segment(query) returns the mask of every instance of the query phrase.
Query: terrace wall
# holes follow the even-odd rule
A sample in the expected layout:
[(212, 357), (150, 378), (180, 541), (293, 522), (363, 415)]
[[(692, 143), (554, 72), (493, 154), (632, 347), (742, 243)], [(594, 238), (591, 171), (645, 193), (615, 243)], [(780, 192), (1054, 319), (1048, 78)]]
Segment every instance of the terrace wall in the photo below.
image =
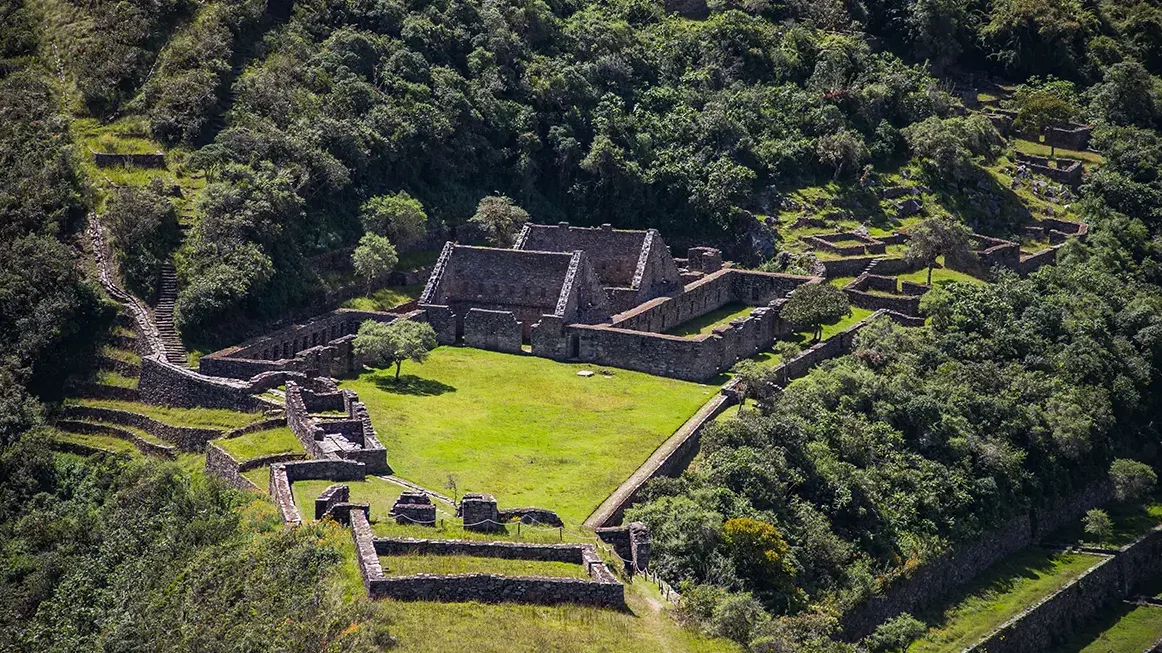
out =
[(1096, 617), (1129, 596), (1142, 583), (1162, 573), (1162, 527), (1119, 550), (1113, 557), (1102, 561), (1079, 577), (1000, 627), (970, 650), (992, 653), (1036, 653), (1063, 642), (1077, 629), (1078, 625)]
[(233, 456), (219, 446), (210, 442), (206, 447), (206, 453), (205, 470), (207, 474), (223, 481), (226, 485), (235, 489), (261, 491), (259, 487), (241, 473), (241, 466)]
[(218, 429), (175, 426), (163, 423), (141, 414), (128, 411), (98, 407), (82, 406), (66, 406), (63, 411), (65, 416), (78, 419), (93, 419), (138, 428), (158, 438), (173, 444), (183, 451), (202, 451), (208, 441), (222, 436), (224, 432)]
[(508, 542), (486, 542), (463, 540), (443, 540), (404, 538), (375, 538), (374, 543), (375, 551), (379, 556), (402, 555), (451, 555), (570, 563), (579, 565), (584, 563), (583, 553), (587, 545), (575, 544), (543, 544)]
[(885, 594), (873, 597), (845, 613), (840, 619), (842, 636), (849, 641), (856, 641), (871, 633), (877, 625), (904, 612), (913, 613), (937, 602), (955, 588), (968, 582), (1004, 558), (1030, 546), (1067, 523), (1076, 522), (1088, 509), (1107, 503), (1113, 495), (1109, 483), (1097, 483), (1013, 518), (974, 541), (959, 545), (949, 552), (913, 568), (908, 576), (897, 579), (887, 588)]

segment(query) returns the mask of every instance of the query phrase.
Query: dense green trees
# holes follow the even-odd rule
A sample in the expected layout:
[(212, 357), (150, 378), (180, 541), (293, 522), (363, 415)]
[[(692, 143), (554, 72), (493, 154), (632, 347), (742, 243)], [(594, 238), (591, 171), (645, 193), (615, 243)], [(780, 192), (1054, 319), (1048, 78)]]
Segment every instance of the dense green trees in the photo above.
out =
[(700, 460), (679, 479), (658, 481), (648, 489), (650, 500), (627, 514), (652, 526), (655, 569), (673, 582), (685, 580), (753, 594), (772, 613), (796, 613), (797, 594), (752, 571), (742, 571), (722, 532), (731, 519), (752, 519), (773, 525), (790, 546), (786, 558), (807, 605), (848, 606), (907, 567), (999, 523), (1009, 515), (1047, 497), (1063, 495), (1110, 474), (1110, 461), (1135, 450), (1156, 435), (1150, 407), (1157, 392), (1154, 379), (1162, 347), (1162, 293), (1102, 268), (1092, 257), (1089, 263), (1046, 268), (1024, 280), (1006, 274), (993, 286), (955, 284), (930, 291), (923, 304), (932, 317), (931, 329), (905, 329), (882, 320), (859, 333), (853, 356), (829, 362), (795, 383), (768, 409), (740, 411), (739, 418), (707, 427)]
[(180, 241), (176, 212), (158, 180), (146, 187), (128, 186), (120, 189), (109, 198), (103, 218), (113, 239), (120, 271), (127, 288), (144, 298), (152, 297), (156, 289), (161, 267), (168, 259), (170, 254)]

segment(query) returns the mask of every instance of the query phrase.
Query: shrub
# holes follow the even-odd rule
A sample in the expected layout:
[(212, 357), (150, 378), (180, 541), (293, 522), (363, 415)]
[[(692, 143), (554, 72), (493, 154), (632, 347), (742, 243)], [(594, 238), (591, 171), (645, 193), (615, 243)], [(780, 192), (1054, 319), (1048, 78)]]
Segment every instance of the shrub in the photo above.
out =
[(1110, 468), (1110, 476), (1114, 485), (1115, 493), (1119, 501), (1131, 501), (1140, 499), (1152, 491), (1157, 482), (1157, 476), (1154, 470), (1147, 464), (1130, 459), (1115, 459)]

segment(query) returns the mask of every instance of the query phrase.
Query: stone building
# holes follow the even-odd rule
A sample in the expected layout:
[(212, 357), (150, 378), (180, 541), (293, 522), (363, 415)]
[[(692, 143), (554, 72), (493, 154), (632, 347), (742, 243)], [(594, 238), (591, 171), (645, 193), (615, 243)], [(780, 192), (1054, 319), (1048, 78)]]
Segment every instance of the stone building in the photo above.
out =
[(470, 344), (476, 337), (491, 338), (503, 350), (519, 349), (520, 343), (528, 340), (532, 326), (548, 314), (569, 323), (598, 323), (608, 321), (611, 314), (609, 302), (591, 265), (589, 257), (584, 251), (562, 252), (529, 251), (458, 245), (450, 242), (445, 245), (419, 302), (442, 342), (451, 343), (462, 337)]
[(525, 251), (562, 252), (584, 251), (609, 299), (613, 313), (619, 313), (651, 299), (681, 291), (683, 284), (681, 275), (668, 247), (656, 230), (616, 230), (606, 223), (597, 228), (575, 227), (566, 222), (555, 225), (526, 224), (516, 242), (515, 248)]

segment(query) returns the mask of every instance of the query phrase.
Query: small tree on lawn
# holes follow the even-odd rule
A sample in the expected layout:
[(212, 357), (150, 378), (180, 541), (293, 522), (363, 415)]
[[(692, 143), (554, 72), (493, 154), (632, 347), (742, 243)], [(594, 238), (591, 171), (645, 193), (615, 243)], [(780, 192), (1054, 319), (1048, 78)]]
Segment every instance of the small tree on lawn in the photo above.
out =
[(1157, 482), (1157, 475), (1149, 465), (1132, 459), (1116, 459), (1112, 464), (1110, 470), (1110, 476), (1114, 486), (1116, 496), (1121, 501), (1131, 501), (1139, 499), (1147, 495), (1155, 486)]
[(954, 256), (965, 257), (971, 255), (970, 241), (971, 233), (963, 224), (946, 217), (933, 217), (919, 223), (907, 231), (909, 239), (904, 259), (910, 264), (920, 264), (927, 267), (927, 285), (931, 286), (933, 269), (939, 256)]
[(1092, 536), (1100, 543), (1106, 542), (1112, 533), (1113, 529), (1113, 523), (1107, 512), (1100, 509), (1095, 508), (1088, 511), (1083, 519), (1084, 531), (1088, 534)]
[(385, 237), (370, 233), (366, 233), (361, 239), (352, 256), (352, 261), (356, 274), (366, 279), (368, 291), (370, 295), (372, 281), (391, 272), (394, 268), (398, 261), (398, 256), (394, 247), (389, 240)]
[(436, 334), (432, 327), (426, 323), (407, 320), (397, 320), (389, 324), (367, 319), (360, 325), (354, 343), (354, 351), (363, 358), (366, 363), (374, 367), (384, 367), (395, 364), (395, 381), (399, 379), (402, 362), (409, 359), (421, 364), (437, 345)]
[(785, 364), (800, 354), (802, 350), (802, 346), (797, 342), (787, 340), (783, 340), (775, 343), (773, 350), (779, 357), (783, 371), (782, 380), (784, 387), (789, 383), (788, 370)]
[(822, 325), (851, 315), (851, 310), (847, 297), (841, 290), (828, 283), (802, 284), (793, 291), (781, 311), (781, 317), (794, 324), (809, 327), (812, 331), (816, 342), (822, 337)]
[(469, 224), (484, 237), (487, 242), (496, 247), (510, 248), (514, 243), (517, 235), (529, 218), (529, 214), (506, 196), (486, 196), (478, 204), (476, 213), (469, 219)]

